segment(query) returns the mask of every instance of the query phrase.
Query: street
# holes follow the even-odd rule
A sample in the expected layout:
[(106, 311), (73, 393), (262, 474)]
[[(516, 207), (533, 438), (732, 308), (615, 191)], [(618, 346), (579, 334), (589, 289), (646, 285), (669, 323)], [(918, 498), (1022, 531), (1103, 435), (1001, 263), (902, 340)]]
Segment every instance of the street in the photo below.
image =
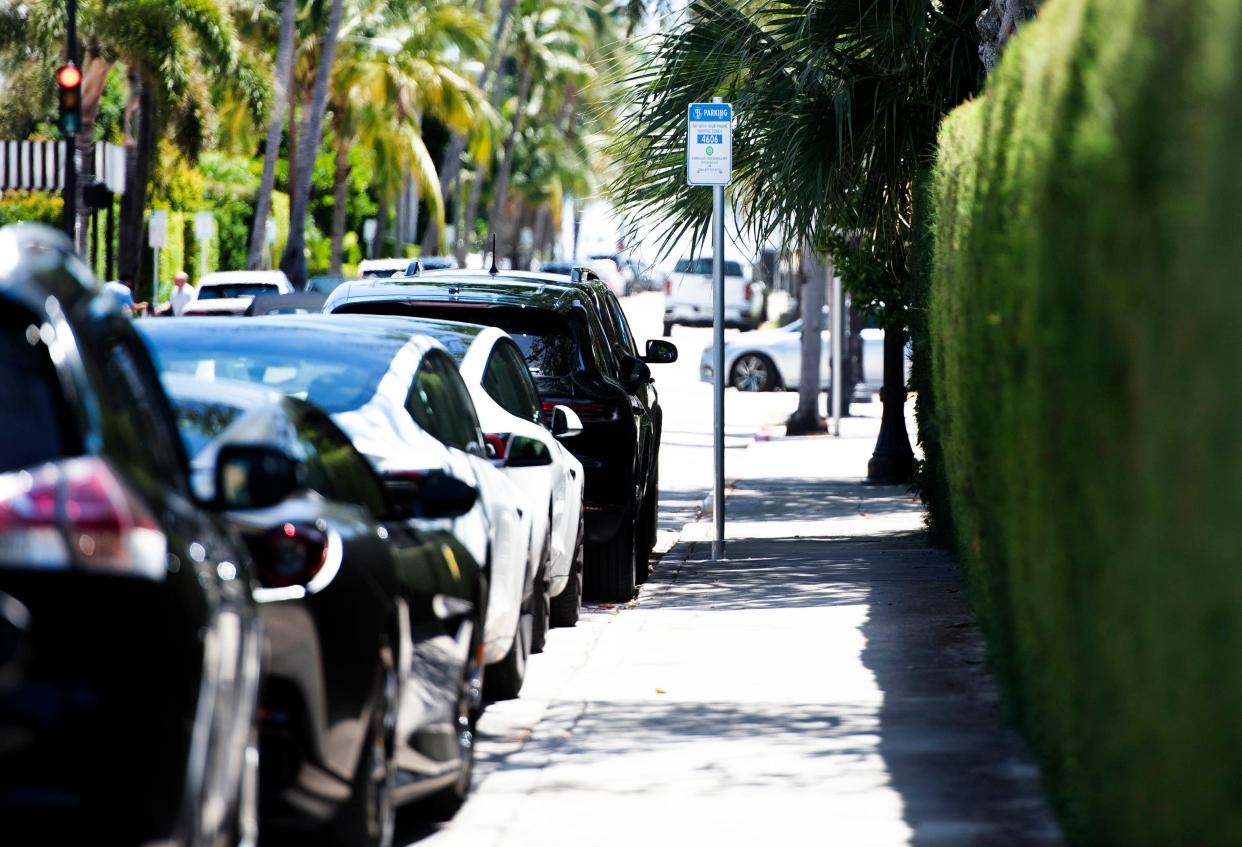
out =
[[(797, 404), (795, 393), (727, 394), (728, 562), (709, 562), (710, 523), (698, 521), (698, 503), (710, 491), (711, 386), (697, 381), (698, 356), (711, 330), (677, 327), (678, 363), (655, 370), (666, 414), (661, 461), (661, 560), (637, 600), (623, 607), (592, 606), (574, 629), (553, 630), (545, 655), (533, 657), (521, 698), (489, 706), (479, 724), (474, 793), (454, 820), (440, 829), (403, 828), (399, 843), (426, 845), (737, 844), (773, 843), (875, 845), (1060, 844), (1059, 830), (1042, 797), (1038, 770), (1001, 717), (999, 697), (984, 667), (984, 647), (963, 599), (956, 570), (945, 555), (926, 546), (921, 506), (902, 488), (861, 485), (878, 422), (879, 406), (857, 405), (840, 438), (782, 439), (779, 424)], [(660, 297), (640, 294), (623, 302), (639, 340), (659, 335)]]

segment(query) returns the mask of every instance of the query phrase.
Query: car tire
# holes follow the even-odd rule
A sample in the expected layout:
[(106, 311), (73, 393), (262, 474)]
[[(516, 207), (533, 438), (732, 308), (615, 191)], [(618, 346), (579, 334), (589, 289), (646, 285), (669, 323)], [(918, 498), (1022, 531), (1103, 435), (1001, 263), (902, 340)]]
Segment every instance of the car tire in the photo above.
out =
[(658, 524), (658, 472), (649, 484), (649, 491), (643, 503), (642, 516), (638, 537), (638, 548), (636, 552), (636, 584), (643, 585), (647, 580), (651, 571), (650, 558), (656, 544)]
[(673, 328), (675, 324), (670, 321), (663, 321), (663, 331), (662, 333), (663, 337), (671, 337)]
[(553, 627), (574, 627), (579, 620), (583, 590), (583, 554), (582, 529), (580, 522), (574, 558), (568, 583), (561, 593), (551, 600), (550, 622)]
[(748, 353), (740, 356), (735, 360), (730, 373), (730, 384), (739, 391), (754, 392), (764, 392), (774, 390), (779, 383), (776, 367), (771, 358), (759, 353)]
[(530, 650), (532, 654), (541, 653), (544, 649), (550, 625), (551, 601), (548, 571), (550, 567), (551, 520), (549, 516), (549, 529), (544, 542), (540, 565), (536, 574), (532, 596), (532, 631)]
[(636, 555), (635, 521), (631, 518), (623, 520), (614, 538), (609, 542), (602, 544), (590, 544), (587, 550), (584, 575), (584, 594), (587, 599), (608, 602), (627, 602), (633, 596), (636, 585)]
[(491, 701), (500, 701), (518, 698), (523, 685), (530, 651), (533, 627), (532, 600), (524, 601), (518, 621), (516, 633), (510, 650), (502, 660), (488, 667), (485, 680), (486, 690)]
[(385, 676), (377, 695), (377, 704), (372, 713), (368, 734), (359, 758), (349, 798), (330, 826), (325, 843), (341, 847), (391, 847), (395, 830), (395, 789), (396, 775), (393, 751), (394, 746), (396, 681), (390, 670)]

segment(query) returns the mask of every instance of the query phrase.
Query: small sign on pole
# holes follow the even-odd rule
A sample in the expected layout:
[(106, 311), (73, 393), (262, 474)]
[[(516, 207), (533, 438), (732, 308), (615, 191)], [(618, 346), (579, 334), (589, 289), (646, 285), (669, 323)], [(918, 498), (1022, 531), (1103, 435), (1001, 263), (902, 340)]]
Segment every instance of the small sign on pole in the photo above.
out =
[(374, 218), (368, 218), (363, 221), (363, 238), (367, 248), (367, 258), (373, 258), (373, 243), (377, 233), (378, 221)]
[(733, 116), (731, 104), (723, 103), (693, 103), (688, 106), (687, 161), (687, 180), (690, 185), (726, 186), (732, 181), (732, 136), (731, 129)]

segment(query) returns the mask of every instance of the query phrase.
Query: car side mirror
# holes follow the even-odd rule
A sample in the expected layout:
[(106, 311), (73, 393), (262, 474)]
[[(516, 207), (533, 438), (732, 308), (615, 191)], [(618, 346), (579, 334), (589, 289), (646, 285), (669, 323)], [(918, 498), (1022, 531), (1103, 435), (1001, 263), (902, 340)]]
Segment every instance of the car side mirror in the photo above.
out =
[(651, 339), (646, 342), (646, 354), (643, 358), (644, 361), (653, 364), (666, 364), (676, 362), (678, 358), (678, 349), (673, 343), (662, 339)]
[(385, 489), (399, 514), (404, 517), (433, 518), (454, 518), (463, 515), (473, 507), (478, 497), (478, 489), (442, 471), (431, 472), (389, 473), (383, 475)]
[(552, 461), (552, 456), (547, 446), (537, 439), (515, 435), (510, 438), (507, 454), (504, 461), (504, 467), (530, 467), (551, 465)]
[(553, 408), (551, 430), (552, 435), (559, 439), (574, 437), (580, 434), (583, 430), (583, 424), (578, 415), (569, 407), (557, 404)]
[(628, 391), (635, 391), (642, 386), (653, 381), (649, 367), (643, 360), (626, 355), (621, 361), (623, 378), (623, 383)]
[(222, 445), (217, 455), (215, 467), (215, 499), (218, 507), (227, 510), (262, 509), (278, 504), (301, 488), (298, 462), (278, 449), (261, 445), (234, 445)]

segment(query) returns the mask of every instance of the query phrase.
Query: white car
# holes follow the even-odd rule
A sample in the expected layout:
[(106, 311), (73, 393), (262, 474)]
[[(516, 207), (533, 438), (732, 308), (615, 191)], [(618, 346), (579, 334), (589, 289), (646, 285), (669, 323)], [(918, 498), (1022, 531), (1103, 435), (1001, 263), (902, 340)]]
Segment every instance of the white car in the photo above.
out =
[[(710, 325), (713, 321), (713, 257), (701, 256), (693, 259), (683, 258), (677, 261), (664, 283), (664, 336), (670, 335), (674, 325)], [(767, 287), (760, 281), (754, 279), (751, 266), (727, 257), (724, 261), (724, 325), (752, 329), (763, 321), (766, 304)]]
[(469, 484), (470, 498), (457, 517), (416, 517), (415, 528), (450, 531), (489, 576), (483, 644), (488, 686), (496, 700), (516, 697), (524, 679), (532, 628), (529, 550), (530, 516), (522, 505), (526, 496), (489, 460), (470, 396), (451, 357), (434, 339), (409, 332), (409, 319), (318, 314), (211, 320), (210, 337), (197, 350), (192, 339), (183, 339), (180, 347), (165, 354), (165, 370), (178, 372), (176, 359), (184, 361), (194, 377), (213, 381), (227, 379), (257, 383), (310, 402), (324, 410), (383, 479), (388, 495), (408, 512), (420, 511), (420, 492), (450, 477)]
[(407, 258), (384, 258), (380, 259), (367, 259), (360, 262), (358, 268), (358, 278), (368, 279), (372, 278), (377, 279), (405, 276), (415, 260)]
[(581, 434), (582, 424), (575, 412), (564, 406), (553, 407), (553, 432), (543, 425), (542, 403), (520, 347), (506, 332), (498, 328), (411, 317), (411, 331), (423, 332), (441, 343), (454, 359), (472, 397), (491, 459), (524, 493), (531, 517), (531, 579), (535, 587), (532, 652), (542, 650), (549, 626), (573, 626), (577, 621), (581, 605), (582, 584), (583, 494), (584, 471), (581, 462), (559, 441)]
[[(725, 343), (725, 365), (726, 383), (741, 391), (755, 392), (781, 390), (798, 390), (801, 371), (801, 349), (802, 323), (800, 319), (783, 327), (740, 333)], [(863, 375), (856, 382), (852, 396), (854, 400), (868, 400), (883, 386), (883, 354), (884, 330), (876, 328), (866, 328), (861, 331)], [(823, 329), (821, 340), (820, 389), (827, 390), (831, 384), (831, 355), (830, 330)], [(700, 367), (701, 381), (712, 382), (714, 374), (713, 347), (709, 345), (703, 349)], [(907, 380), (909, 375), (909, 363), (907, 358)]]
[(182, 312), (182, 316), (219, 316), (244, 314), (256, 296), (289, 294), (294, 290), (286, 275), (280, 270), (266, 271), (230, 271), (207, 273), (200, 281), (195, 291), (195, 297)]

